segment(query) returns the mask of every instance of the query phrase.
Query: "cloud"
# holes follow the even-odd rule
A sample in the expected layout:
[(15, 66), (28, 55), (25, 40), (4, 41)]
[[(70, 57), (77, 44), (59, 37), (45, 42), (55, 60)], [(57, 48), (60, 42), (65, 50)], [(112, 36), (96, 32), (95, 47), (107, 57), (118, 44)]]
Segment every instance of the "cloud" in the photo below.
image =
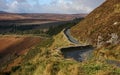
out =
[(0, 10), (3, 10), (8, 8), (7, 3), (6, 5), (6, 0), (0, 0)]
[(26, 2), (26, 0), (16, 0), (16, 1), (21, 3), (22, 2)]
[(44, 13), (44, 12), (57, 13), (66, 13), (70, 14), (79, 13), (89, 13), (90, 12), (95, 8), (100, 5), (103, 1), (101, 0), (65, 0), (67, 1), (63, 0), (52, 0), (52, 2), (48, 5), (43, 5), (44, 7), (41, 6), (41, 10), (40, 11)]
[(93, 9), (88, 6), (83, 5), (82, 3), (80, 4), (76, 1), (72, 1), (68, 0), (70, 1), (60, 0), (53, 0), (50, 4), (38, 5), (36, 6), (41, 8), (36, 8), (37, 13), (39, 11), (43, 13), (47, 12), (52, 13), (69, 13), (67, 14), (76, 13), (87, 13), (91, 11)]
[(9, 6), (7, 10), (9, 12), (13, 12), (17, 13), (22, 12), (23, 13), (30, 12), (30, 9), (31, 5), (25, 0), (14, 0), (13, 3), (12, 1), (10, 5), (9, 3)]
[[(88, 13), (90, 12), (95, 8), (101, 4), (104, 0), (49, 0), (50, 3), (46, 3), (44, 1), (43, 5), (42, 2), (43, 0), (12, 0), (8, 2), (6, 1), (8, 0), (0, 0), (0, 10), (4, 10), (3, 9), (9, 12), (16, 12), (29, 13), (27, 12), (32, 13), (63, 13), (68, 14), (83, 13)], [(47, 0), (44, 0), (45, 1), (47, 2)]]

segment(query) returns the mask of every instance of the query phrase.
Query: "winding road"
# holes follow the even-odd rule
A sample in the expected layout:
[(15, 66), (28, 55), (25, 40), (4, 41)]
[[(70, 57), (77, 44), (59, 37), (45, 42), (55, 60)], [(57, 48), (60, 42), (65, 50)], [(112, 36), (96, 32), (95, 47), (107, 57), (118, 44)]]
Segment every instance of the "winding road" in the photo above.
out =
[[(62, 48), (61, 51), (63, 54), (65, 58), (72, 58), (76, 60), (76, 61), (80, 61), (81, 62), (89, 59), (93, 56), (93, 52), (94, 48), (91, 46), (90, 45), (82, 46), (81, 45), (78, 41), (74, 39), (72, 35), (70, 33), (70, 29), (68, 28), (67, 27), (64, 31), (64, 33), (68, 40), (72, 43), (78, 46), (74, 47)], [(117, 65), (115, 66), (120, 67), (120, 61), (110, 60), (106, 60), (107, 63), (113, 65)]]
[(69, 41), (74, 44), (78, 44), (76, 45), (80, 44), (78, 41), (73, 38), (70, 32), (70, 29), (66, 29), (65, 28), (64, 33)]
[(64, 34), (70, 42), (78, 46), (72, 47), (62, 48), (61, 51), (63, 54), (65, 58), (72, 58), (76, 60), (76, 61), (80, 61), (80, 62), (90, 59), (92, 55), (94, 48), (90, 45), (83, 46), (75, 39), (73, 37), (70, 33), (70, 29), (68, 28), (67, 27), (64, 31)]

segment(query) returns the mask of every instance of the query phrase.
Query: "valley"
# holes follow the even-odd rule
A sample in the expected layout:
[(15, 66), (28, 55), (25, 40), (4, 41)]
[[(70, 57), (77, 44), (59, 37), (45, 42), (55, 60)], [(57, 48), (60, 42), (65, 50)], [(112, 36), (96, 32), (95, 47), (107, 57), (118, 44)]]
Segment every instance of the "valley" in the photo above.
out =
[[(77, 23), (84, 18), (82, 17), (78, 18), (65, 21), (59, 20), (45, 19), (29, 19), (11, 20), (0, 20), (0, 45), (1, 43), (0, 50), (0, 68), (0, 74), (9, 74), (10, 71), (11, 73), (14, 67), (19, 65), (25, 62), (29, 62), (26, 60), (30, 60), (35, 57), (38, 52), (39, 54), (39, 52), (42, 46), (44, 49), (44, 42), (45, 44), (46, 49), (47, 47), (49, 44), (50, 43), (46, 41), (52, 38), (53, 35), (57, 35), (62, 30), (67, 27), (70, 27)], [(53, 42), (51, 39), (51, 44)], [(37, 50), (35, 49), (40, 48)], [(60, 15), (56, 16), (59, 17), (59, 16)], [(48, 45), (46, 45), (47, 43)], [(30, 56), (29, 54), (30, 52)]]
[(83, 13), (79, 14), (61, 14), (53, 13), (55, 14), (49, 13), (12, 13), (1, 11), (0, 12), (0, 75), (120, 75), (120, 8), (120, 1), (118, 0), (106, 0), (106, 1), (90, 13), (88, 15)]
[[(72, 22), (73, 20), (75, 24), (75, 20), (78, 21), (80, 20), (88, 14), (69, 14), (71, 15), (65, 14), (36, 14), (38, 13), (29, 14), (25, 13), (27, 14), (22, 13), (24, 14), (6, 13), (0, 13), (0, 33), (3, 34), (17, 33), (18, 34), (31, 33), (32, 29), (34, 31), (38, 31), (38, 33), (42, 32), (46, 32), (50, 28), (52, 27), (53, 28), (58, 26), (61, 25), (68, 23), (71, 23), (69, 22), (74, 23)], [(25, 18), (14, 18), (14, 16), (17, 17), (21, 16)], [(30, 33), (29, 31), (30, 29)], [(28, 18), (29, 17), (31, 18)]]

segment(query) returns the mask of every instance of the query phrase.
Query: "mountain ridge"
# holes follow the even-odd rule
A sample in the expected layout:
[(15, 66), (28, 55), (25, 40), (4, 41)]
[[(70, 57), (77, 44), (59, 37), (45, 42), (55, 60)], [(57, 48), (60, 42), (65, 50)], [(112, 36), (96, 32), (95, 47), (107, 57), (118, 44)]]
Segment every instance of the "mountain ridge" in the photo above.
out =
[(87, 14), (86, 13), (74, 14), (62, 14), (48, 13), (12, 13), (1, 11), (0, 12), (0, 20), (15, 20), (28, 19), (50, 19), (61, 20), (65, 21), (63, 20), (72, 20), (72, 19), (85, 17)]
[(4, 13), (2, 14), (7, 13), (9, 12), (1, 11), (0, 10), (0, 14)]

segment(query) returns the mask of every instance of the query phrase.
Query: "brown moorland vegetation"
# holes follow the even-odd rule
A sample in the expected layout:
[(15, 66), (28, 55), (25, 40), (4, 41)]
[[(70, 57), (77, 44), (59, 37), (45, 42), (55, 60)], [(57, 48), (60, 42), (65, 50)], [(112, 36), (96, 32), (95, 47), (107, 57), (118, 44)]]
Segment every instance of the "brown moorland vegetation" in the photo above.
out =
[(120, 1), (118, 0), (107, 0), (106, 2), (101, 5), (101, 6), (97, 8), (86, 17), (85, 20), (82, 21), (71, 29), (71, 32), (73, 36), (82, 41), (87, 40), (85, 39), (89, 39), (89, 42), (90, 40), (92, 44), (96, 44), (97, 40), (97, 38), (99, 35), (103, 37), (106, 42), (110, 37), (109, 35), (112, 33), (116, 33), (119, 37), (120, 39)]
[(38, 13), (24, 13), (20, 14), (16, 13), (0, 13), (0, 20), (18, 20), (31, 19), (49, 19), (53, 20), (64, 21), (71, 20), (75, 18), (85, 17), (87, 14), (53, 14), (45, 13), (47, 14), (40, 13), (42, 14)]
[[(29, 51), (26, 55), (23, 56), (25, 60), (25, 62), (21, 62), (20, 64), (16, 65), (14, 65), (8, 74), (13, 75), (120, 75), (120, 68), (117, 66), (109, 64), (104, 61), (98, 60), (101, 59), (103, 59), (104, 56), (106, 58), (110, 57), (114, 58), (119, 59), (120, 52), (119, 39), (119, 17), (116, 18), (116, 14), (112, 13), (111, 9), (114, 4), (118, 7), (120, 6), (115, 4), (120, 3), (119, 2), (119, 0), (107, 0), (102, 6), (97, 8), (97, 10), (101, 10), (97, 12), (96, 10), (91, 13), (92, 14), (94, 14), (90, 16), (89, 14), (86, 18), (86, 20), (84, 20), (79, 24), (71, 29), (72, 35), (75, 35), (73, 36), (81, 41), (86, 42), (86, 39), (89, 44), (96, 45), (98, 38), (103, 39), (98, 42), (102, 42), (103, 47), (102, 45), (100, 49), (95, 50), (95, 52), (94, 56), (91, 57), (90, 60), (83, 62), (78, 62), (72, 59), (64, 59), (61, 53), (58, 49), (60, 48), (58, 47), (63, 47), (69, 45), (71, 45), (62, 33), (61, 33), (57, 35), (53, 37), (55, 38), (50, 38), (46, 40), (34, 48), (30, 50)], [(99, 16), (98, 15), (99, 20), (95, 19), (95, 14), (97, 14), (98, 13), (102, 14)], [(103, 15), (107, 13), (107, 15), (106, 16), (102, 18), (101, 18), (103, 13)], [(118, 9), (114, 11), (118, 13), (119, 13), (119, 7)], [(19, 63), (16, 61), (21, 59), (19, 59), (18, 59), (13, 62), (17, 63), (15, 62)], [(110, 6), (110, 10), (107, 11), (105, 10), (109, 9)], [(110, 29), (109, 32), (106, 28)], [(103, 6), (104, 5), (105, 5), (102, 9), (101, 7)], [(102, 11), (102, 10), (106, 12), (105, 13), (103, 12)], [(114, 25), (115, 27), (117, 29), (114, 29)], [(107, 12), (111, 11), (108, 14)], [(101, 20), (103, 21), (101, 23), (100, 19)], [(113, 38), (114, 35), (114, 39), (110, 39)], [(107, 17), (109, 18), (106, 19), (106, 17)], [(116, 7), (114, 8), (113, 6), (114, 10)], [(103, 18), (105, 19), (103, 20), (102, 20)], [(62, 43), (61, 41), (62, 39)], [(94, 13), (95, 12), (97, 13)], [(110, 16), (111, 15), (113, 16)], [(58, 43), (59, 42), (61, 43)], [(102, 58), (101, 57), (102, 55)]]
[(28, 49), (33, 46), (40, 42), (41, 38), (39, 37), (19, 37), (15, 36), (17, 37), (13, 36), (15, 37), (11, 36), (3, 37), (5, 36), (1, 37), (0, 38), (0, 55), (3, 56), (8, 55), (6, 54), (13, 52), (11, 53), (16, 52), (17, 54), (21, 54), (24, 50)]
[[(8, 64), (10, 65), (7, 67), (9, 71), (9, 67), (10, 68), (15, 65), (16, 65), (22, 61), (21, 57), (18, 57), (25, 54), (31, 49), (31, 48), (35, 46), (39, 43), (41, 42), (41, 38), (39, 37), (25, 36), (12, 36), (8, 35), (10, 36), (1, 36), (0, 39), (0, 66), (1, 68), (0, 69), (2, 69), (2, 67)], [(12, 60), (14, 62), (10, 64), (9, 64)]]
[[(80, 41), (83, 41), (81, 42), (91, 44), (95, 46), (101, 45), (104, 46), (105, 50), (108, 50), (107, 53), (109, 52), (111, 53), (111, 50), (117, 51), (118, 55), (120, 51), (118, 47), (120, 46), (120, 1), (118, 0), (106, 0), (101, 6), (97, 8), (88, 15), (85, 19), (75, 26), (71, 28), (71, 33), (74, 37)], [(113, 51), (112, 54), (107, 55), (109, 56), (110, 55), (115, 55), (115, 54)]]

